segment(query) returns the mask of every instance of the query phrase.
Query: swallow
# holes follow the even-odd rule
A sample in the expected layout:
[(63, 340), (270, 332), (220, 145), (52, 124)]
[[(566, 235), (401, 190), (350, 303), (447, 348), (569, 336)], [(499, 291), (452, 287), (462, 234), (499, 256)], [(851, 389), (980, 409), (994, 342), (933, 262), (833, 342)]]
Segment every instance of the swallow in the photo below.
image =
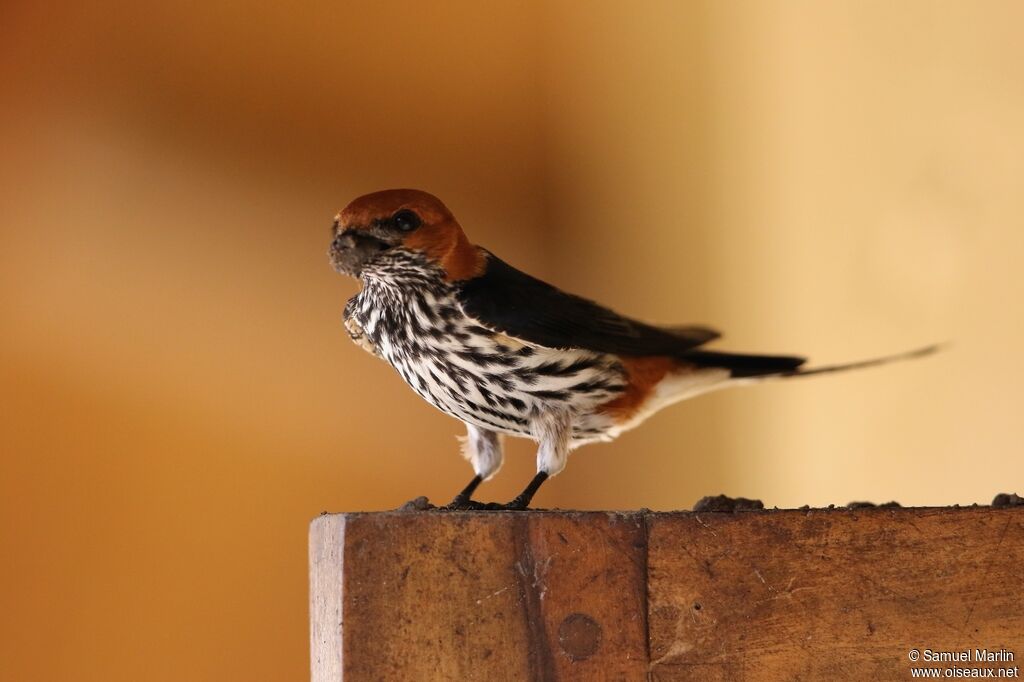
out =
[[(462, 453), (474, 469), (474, 477), (446, 508), (453, 509), (526, 509), (544, 481), (564, 470), (570, 452), (585, 444), (612, 440), (670, 404), (718, 389), (778, 378), (799, 377), (868, 367), (932, 353), (936, 345), (901, 354), (844, 364), (806, 368), (804, 356), (724, 352), (705, 348), (721, 334), (707, 326), (657, 326), (621, 315), (588, 299), (565, 292), (515, 268), (469, 240), (451, 211), (437, 197), (419, 190), (395, 188), (356, 197), (333, 221), (329, 258), (335, 271), (361, 280), (361, 290), (344, 305), (344, 325), (353, 342), (390, 364), (413, 390), (429, 404), (466, 424)], [(536, 475), (516, 498), (506, 504), (485, 504), (471, 499), (478, 486), (496, 474), (503, 463), (502, 436), (528, 437), (537, 443)]]

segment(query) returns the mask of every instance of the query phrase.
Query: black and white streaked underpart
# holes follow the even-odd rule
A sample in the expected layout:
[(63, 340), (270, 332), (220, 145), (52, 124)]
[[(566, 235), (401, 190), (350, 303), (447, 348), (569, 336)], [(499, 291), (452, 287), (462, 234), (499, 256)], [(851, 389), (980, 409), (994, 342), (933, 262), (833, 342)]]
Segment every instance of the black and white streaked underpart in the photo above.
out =
[[(366, 274), (364, 289), (346, 305), (345, 318), (351, 336), (390, 363), (411, 388), (441, 411), (481, 428), (517, 436), (531, 436), (530, 419), (542, 412), (566, 409), (585, 414), (587, 404), (601, 405), (623, 389), (622, 368), (613, 356), (578, 349), (558, 350), (528, 344), (482, 326), (464, 314), (452, 286), (440, 276), (429, 274), (430, 266), (410, 254), (391, 253), (387, 263)], [(573, 440), (598, 440), (610, 425), (593, 419), (574, 423)]]

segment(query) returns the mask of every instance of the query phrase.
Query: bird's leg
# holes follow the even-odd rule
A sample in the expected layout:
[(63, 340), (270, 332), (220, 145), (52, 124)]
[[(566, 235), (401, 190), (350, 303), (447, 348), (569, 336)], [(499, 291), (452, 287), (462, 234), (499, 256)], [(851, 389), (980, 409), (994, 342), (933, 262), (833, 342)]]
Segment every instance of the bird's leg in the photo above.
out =
[(564, 469), (569, 452), (572, 429), (572, 416), (567, 412), (540, 414), (531, 421), (531, 430), (539, 445), (537, 455), (537, 473), (527, 486), (518, 496), (508, 503), (488, 507), (509, 510), (526, 510), (539, 487), (551, 476), (555, 475)]
[(482, 503), (477, 503), (471, 500), (472, 495), (483, 479), (480, 475), (475, 475), (469, 483), (446, 507), (448, 509), (468, 509), (473, 508)]
[(549, 478), (549, 474), (544, 471), (540, 471), (534, 477), (527, 486), (518, 496), (508, 503), (501, 505), (501, 509), (512, 510), (523, 510), (527, 509), (533, 497), (541, 485)]
[(472, 464), (476, 474), (467, 486), (445, 508), (454, 510), (463, 509), (479, 509), (486, 506), (470, 499), (472, 495), (481, 482), (493, 476), (500, 468), (503, 460), (502, 444), (498, 432), (483, 429), (467, 423), (467, 435), (463, 440), (463, 454)]

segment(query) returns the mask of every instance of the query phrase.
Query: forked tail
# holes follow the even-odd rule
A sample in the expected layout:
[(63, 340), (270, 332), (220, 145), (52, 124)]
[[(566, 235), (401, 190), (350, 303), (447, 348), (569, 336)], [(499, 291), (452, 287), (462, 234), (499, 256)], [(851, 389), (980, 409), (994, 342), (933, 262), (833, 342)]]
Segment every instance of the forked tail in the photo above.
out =
[(807, 369), (799, 368), (790, 371), (779, 373), (775, 376), (786, 377), (800, 377), (874, 367), (896, 362), (924, 357), (941, 350), (944, 344), (934, 344), (924, 347), (901, 353), (864, 360), (809, 368)]
[(879, 366), (895, 362), (927, 356), (941, 349), (942, 344), (935, 344), (906, 352), (864, 360), (803, 369), (806, 358), (795, 356), (755, 355), (698, 350), (689, 351), (681, 355), (680, 360), (704, 367), (716, 367), (728, 369), (732, 378), (743, 378), (800, 377)]

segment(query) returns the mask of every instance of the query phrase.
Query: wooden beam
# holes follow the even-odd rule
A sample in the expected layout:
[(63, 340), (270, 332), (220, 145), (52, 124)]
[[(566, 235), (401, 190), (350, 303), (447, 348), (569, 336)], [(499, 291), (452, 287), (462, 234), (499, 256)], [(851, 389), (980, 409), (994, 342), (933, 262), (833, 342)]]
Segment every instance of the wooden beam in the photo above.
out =
[[(816, 510), (709, 513), (500, 512), (494, 513), (393, 512), (320, 516), (312, 524), (310, 533), (312, 678), (316, 682), (382, 679), (663, 680), (900, 679), (910, 677), (910, 650), (958, 651), (980, 649), (1024, 653), (1024, 508), (981, 508)], [(1014, 661), (988, 664), (1014, 667)]]

